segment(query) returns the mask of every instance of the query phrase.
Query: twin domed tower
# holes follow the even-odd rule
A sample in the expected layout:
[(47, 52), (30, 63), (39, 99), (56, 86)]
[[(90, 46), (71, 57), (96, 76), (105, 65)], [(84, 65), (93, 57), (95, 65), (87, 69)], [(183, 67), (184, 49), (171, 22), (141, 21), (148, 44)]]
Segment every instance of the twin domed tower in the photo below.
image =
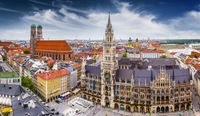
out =
[(31, 27), (30, 43), (30, 53), (33, 54), (34, 52), (35, 47), (36, 45), (36, 41), (39, 40), (43, 40), (42, 27), (41, 25), (38, 25), (37, 28), (35, 24), (32, 24)]

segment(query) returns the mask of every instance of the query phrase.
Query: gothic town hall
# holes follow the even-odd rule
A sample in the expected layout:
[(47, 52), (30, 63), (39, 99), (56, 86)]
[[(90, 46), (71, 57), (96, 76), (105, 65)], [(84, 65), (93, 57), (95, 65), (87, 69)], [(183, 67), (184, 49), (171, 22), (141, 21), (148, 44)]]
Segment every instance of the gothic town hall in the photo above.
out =
[(167, 112), (182, 111), (191, 109), (192, 105), (192, 79), (190, 75), (190, 71), (188, 69), (184, 69), (179, 66), (179, 62), (174, 58), (159, 58), (155, 59), (147, 58), (146, 59), (140, 58), (116, 58), (116, 43), (110, 18), (109, 14), (108, 22), (105, 33), (105, 38), (103, 41), (103, 54), (101, 62), (89, 62), (85, 60), (83, 62), (82, 69), (81, 84), (83, 88), (82, 98), (90, 100), (105, 107), (109, 107), (112, 109), (119, 109), (131, 112)]

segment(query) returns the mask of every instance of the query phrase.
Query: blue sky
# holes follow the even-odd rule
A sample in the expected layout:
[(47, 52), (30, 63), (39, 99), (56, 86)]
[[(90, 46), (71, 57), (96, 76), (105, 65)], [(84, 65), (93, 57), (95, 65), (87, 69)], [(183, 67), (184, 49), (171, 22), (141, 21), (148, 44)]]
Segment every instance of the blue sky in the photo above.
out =
[(115, 37), (117, 39), (128, 39), (129, 37), (143, 39), (151, 38), (156, 39), (170, 39), (177, 38), (175, 39), (186, 38), (200, 38), (200, 0), (0, 0), (0, 40), (28, 40), (30, 37), (30, 25), (34, 23), (34, 24), (43, 26), (43, 31), (44, 39), (90, 39), (103, 39), (108, 16), (108, 12), (111, 12), (111, 20), (113, 25)]

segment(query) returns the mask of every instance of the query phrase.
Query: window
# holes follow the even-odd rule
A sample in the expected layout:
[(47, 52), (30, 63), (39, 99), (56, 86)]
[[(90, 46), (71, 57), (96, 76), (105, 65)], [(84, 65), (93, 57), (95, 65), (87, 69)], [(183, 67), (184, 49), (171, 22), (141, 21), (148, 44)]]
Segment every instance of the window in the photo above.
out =
[(184, 91), (184, 88), (181, 88), (181, 91)]

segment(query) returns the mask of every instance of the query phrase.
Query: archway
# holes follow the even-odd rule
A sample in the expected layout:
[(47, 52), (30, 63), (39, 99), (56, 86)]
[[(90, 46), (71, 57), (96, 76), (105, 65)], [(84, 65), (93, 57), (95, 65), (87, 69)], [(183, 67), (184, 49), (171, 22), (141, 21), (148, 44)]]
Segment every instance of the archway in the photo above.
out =
[(181, 105), (181, 111), (185, 110), (185, 105), (183, 105), (185, 104)]
[(169, 108), (170, 107), (166, 106), (166, 112), (169, 112)]
[(160, 112), (160, 107), (157, 107), (156, 112)]
[(161, 98), (162, 102), (164, 100), (164, 96), (162, 96)]
[(165, 112), (164, 107), (161, 107), (161, 112), (164, 113)]
[(179, 111), (179, 106), (177, 104), (175, 107), (175, 111)]
[(157, 100), (158, 101), (160, 101), (160, 97), (158, 95)]
[(110, 102), (108, 97), (106, 97), (105, 100), (105, 105), (106, 107), (110, 107)]
[(97, 101), (98, 104), (101, 104), (101, 100), (99, 98)]
[(138, 112), (138, 107), (136, 106), (134, 106), (134, 112)]
[(141, 112), (144, 112), (144, 106), (141, 107)]
[(92, 102), (96, 102), (96, 100), (93, 96), (92, 101)]
[(119, 106), (116, 102), (115, 105), (115, 109), (119, 109)]
[(190, 104), (187, 104), (187, 110), (190, 110), (191, 109)]
[(130, 106), (128, 104), (126, 107), (126, 111), (130, 112), (131, 110)]
[(87, 99), (85, 94), (84, 96), (83, 94), (83, 98), (86, 99)]
[(169, 96), (166, 96), (166, 100), (169, 100)]
[(148, 111), (150, 114), (151, 109), (148, 105), (147, 109), (147, 113)]

